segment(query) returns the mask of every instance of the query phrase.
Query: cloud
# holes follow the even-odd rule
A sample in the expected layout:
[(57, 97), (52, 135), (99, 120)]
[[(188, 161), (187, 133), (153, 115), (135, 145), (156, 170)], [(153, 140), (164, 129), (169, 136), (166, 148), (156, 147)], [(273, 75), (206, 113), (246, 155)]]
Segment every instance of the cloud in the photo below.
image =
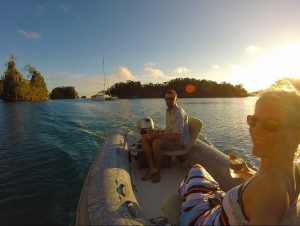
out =
[(41, 38), (41, 34), (37, 32), (29, 31), (25, 31), (21, 29), (17, 30), (18, 34), (19, 33), (24, 37), (28, 39), (36, 40), (40, 40)]
[(115, 68), (113, 71), (113, 76), (117, 77), (119, 81), (120, 80), (122, 81), (126, 80), (124, 81), (131, 80), (136, 80), (135, 76), (133, 75), (127, 67), (122, 66)]
[[(66, 86), (74, 86), (76, 91), (78, 92), (80, 96), (84, 95), (89, 96), (93, 95), (100, 91), (104, 89), (104, 79), (103, 74), (93, 74), (95, 75), (87, 74), (83, 74), (71, 72), (57, 72), (50, 74), (47, 78), (47, 85), (50, 93), (53, 88), (57, 87)], [(107, 74), (105, 88), (106, 89), (116, 83), (122, 82), (126, 82), (128, 80), (136, 80), (136, 77), (127, 67), (121, 66), (114, 69), (112, 74)]]
[(52, 74), (51, 74), (45, 78), (48, 90), (50, 93), (54, 88), (58, 87), (67, 86), (74, 86), (76, 91), (78, 92), (80, 96), (83, 95), (91, 96), (92, 95), (103, 89), (103, 77), (99, 77), (99, 75), (89, 75), (70, 72), (57, 72)]
[(221, 67), (217, 64), (214, 64), (210, 66), (214, 69), (219, 69)]
[(62, 12), (69, 12), (70, 10), (70, 8), (68, 6), (61, 4), (58, 5), (58, 10)]
[(60, 5), (55, 5), (55, 7), (53, 8), (48, 7), (50, 6), (40, 5), (35, 6), (36, 11), (39, 13), (44, 13), (48, 11), (51, 12), (53, 11), (58, 12), (68, 13), (73, 9), (68, 6), (63, 4), (58, 4)]
[(245, 50), (247, 53), (253, 55), (260, 51), (262, 49), (259, 47), (254, 45), (250, 45), (246, 47)]
[(295, 77), (300, 74), (299, 61), (298, 59), (300, 55), (300, 42), (296, 42), (282, 47), (274, 50), (268, 54), (265, 55), (259, 59), (250, 64), (244, 66), (241, 70), (237, 71), (233, 71), (230, 76), (232, 81), (237, 84), (239, 83), (243, 84), (245, 88), (249, 91), (255, 91), (268, 88), (271, 84), (280, 79), (284, 77)]
[(184, 67), (179, 67), (175, 69), (174, 68), (174, 73), (177, 74), (187, 74), (191, 72), (191, 69)]
[(151, 66), (155, 67), (156, 65), (156, 64), (152, 62), (149, 62), (144, 65), (146, 66)]
[(232, 70), (240, 70), (242, 68), (241, 65), (235, 64), (231, 64), (230, 67)]
[(166, 77), (166, 76), (163, 71), (159, 69), (153, 64), (147, 64), (144, 69), (144, 74), (149, 77), (160, 78)]

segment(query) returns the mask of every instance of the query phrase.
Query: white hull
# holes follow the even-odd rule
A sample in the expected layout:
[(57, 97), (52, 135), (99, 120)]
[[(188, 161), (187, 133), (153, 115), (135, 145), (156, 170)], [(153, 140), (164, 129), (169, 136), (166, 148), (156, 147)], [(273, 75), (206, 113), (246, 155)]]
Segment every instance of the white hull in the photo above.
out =
[(89, 100), (96, 101), (105, 101), (105, 97), (103, 96), (94, 96), (96, 97), (91, 97), (91, 99)]
[[(172, 164), (172, 168), (161, 168), (161, 179), (160, 183), (155, 184), (150, 181), (141, 181), (140, 178), (146, 173), (145, 169), (138, 169), (136, 161), (129, 153), (128, 146), (132, 145), (128, 140), (122, 131), (113, 131), (108, 135), (104, 145), (97, 155), (95, 160), (87, 176), (81, 195), (78, 208), (76, 225), (150, 225), (149, 219), (164, 215), (161, 209), (162, 200), (167, 196), (177, 191), (180, 182), (184, 177), (192, 165), (199, 163), (204, 166), (211, 175), (219, 182), (222, 189), (226, 191), (242, 182), (240, 179), (232, 179), (229, 173), (227, 156), (213, 147), (199, 140), (197, 140), (190, 151), (185, 155), (181, 157), (181, 161), (173, 160)], [(294, 224), (299, 225), (299, 209), (294, 215), (287, 218), (286, 224)]]
[(90, 98), (90, 100), (95, 101), (101, 101), (114, 100), (118, 99), (117, 97), (113, 97), (109, 95), (105, 94), (106, 95), (98, 95), (100, 94), (96, 95)]

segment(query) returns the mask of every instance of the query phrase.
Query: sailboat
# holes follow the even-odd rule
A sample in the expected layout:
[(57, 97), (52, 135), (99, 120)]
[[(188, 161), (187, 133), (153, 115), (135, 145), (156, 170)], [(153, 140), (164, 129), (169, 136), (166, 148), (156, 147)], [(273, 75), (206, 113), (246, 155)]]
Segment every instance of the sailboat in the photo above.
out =
[(96, 95), (91, 96), (91, 99), (89, 100), (102, 101), (111, 100), (115, 100), (119, 98), (115, 97), (114, 97), (109, 94), (106, 94), (106, 80), (107, 80), (104, 68), (104, 57), (103, 59), (103, 79), (104, 77), (103, 83), (104, 81), (103, 88), (104, 86), (103, 91), (98, 92)]

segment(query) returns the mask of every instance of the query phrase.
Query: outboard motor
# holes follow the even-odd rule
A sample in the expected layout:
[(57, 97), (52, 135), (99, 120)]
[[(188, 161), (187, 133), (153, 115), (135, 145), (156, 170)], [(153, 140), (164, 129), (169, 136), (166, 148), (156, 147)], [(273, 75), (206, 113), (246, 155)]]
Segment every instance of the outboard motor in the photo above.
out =
[(143, 118), (138, 121), (138, 123), (137, 128), (139, 133), (142, 134), (146, 134), (148, 130), (148, 129), (153, 130), (154, 130), (154, 125), (153, 120), (149, 117), (145, 117), (147, 118)]

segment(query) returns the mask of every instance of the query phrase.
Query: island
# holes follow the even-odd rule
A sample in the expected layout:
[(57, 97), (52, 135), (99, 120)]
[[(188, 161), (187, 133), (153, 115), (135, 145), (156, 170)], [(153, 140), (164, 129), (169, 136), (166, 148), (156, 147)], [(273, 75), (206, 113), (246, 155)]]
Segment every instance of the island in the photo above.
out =
[(50, 94), (50, 99), (76, 99), (80, 97), (73, 86), (64, 87), (64, 86), (62, 87), (57, 87), (52, 90)]
[(28, 73), (26, 77), (31, 79), (25, 79), (21, 72), (16, 68), (15, 58), (12, 54), (7, 64), (7, 68), (2, 77), (0, 83), (0, 96), (2, 100), (9, 101), (43, 101), (48, 99), (48, 91), (43, 77), (37, 69), (30, 65), (25, 65), (24, 71)]
[(196, 98), (219, 97), (246, 97), (251, 95), (244, 89), (242, 84), (234, 85), (226, 82), (218, 83), (214, 81), (206, 80), (200, 80), (192, 78), (177, 78), (166, 82), (155, 84), (151, 83), (147, 84), (141, 84), (141, 82), (128, 80), (126, 83), (122, 82), (117, 83), (110, 87), (108, 91), (111, 95), (118, 96), (119, 99), (126, 98), (163, 98), (166, 90), (172, 89), (176, 90), (177, 93), (180, 98)]

